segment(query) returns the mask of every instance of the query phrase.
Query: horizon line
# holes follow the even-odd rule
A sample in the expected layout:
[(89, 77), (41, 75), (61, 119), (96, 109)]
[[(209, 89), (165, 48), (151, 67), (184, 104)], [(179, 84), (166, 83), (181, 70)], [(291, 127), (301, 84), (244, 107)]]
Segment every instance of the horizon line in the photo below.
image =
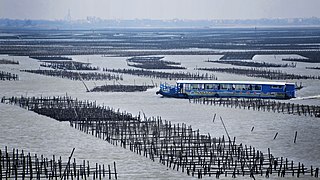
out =
[(280, 20), (307, 19), (320, 19), (320, 17), (310, 16), (312, 17), (295, 17), (285, 18), (281, 17), (277, 18), (256, 18), (234, 19), (228, 18), (230, 19), (193, 19), (181, 18), (163, 19), (143, 18), (122, 19), (118, 18), (110, 19), (108, 17), (108, 19), (95, 16), (88, 16), (84, 19), (72, 19), (68, 20), (64, 19), (31, 19), (27, 18), (23, 19), (18, 18), (14, 18), (0, 17), (1, 20), (21, 20), (44, 21), (68, 21), (70, 22), (75, 21), (79, 21), (88, 20), (88, 18), (92, 18), (98, 20), (106, 20), (125, 21), (144, 20), (164, 21), (215, 21), (219, 20), (226, 21), (234, 20), (241, 21), (246, 21), (253, 20), (251, 21), (258, 20)]

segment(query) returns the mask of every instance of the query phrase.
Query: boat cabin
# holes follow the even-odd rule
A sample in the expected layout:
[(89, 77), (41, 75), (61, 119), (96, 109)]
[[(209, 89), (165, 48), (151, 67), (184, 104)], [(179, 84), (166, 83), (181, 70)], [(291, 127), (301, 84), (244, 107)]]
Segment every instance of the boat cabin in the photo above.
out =
[(219, 81), (197, 80), (180, 80), (176, 82), (176, 85), (171, 86), (167, 84), (160, 84), (160, 90), (156, 93), (162, 95), (166, 97), (185, 98), (215, 97), (224, 97), (247, 98), (259, 98), (282, 99), (289, 99), (295, 97), (295, 83), (277, 82), (269, 82), (247, 81)]

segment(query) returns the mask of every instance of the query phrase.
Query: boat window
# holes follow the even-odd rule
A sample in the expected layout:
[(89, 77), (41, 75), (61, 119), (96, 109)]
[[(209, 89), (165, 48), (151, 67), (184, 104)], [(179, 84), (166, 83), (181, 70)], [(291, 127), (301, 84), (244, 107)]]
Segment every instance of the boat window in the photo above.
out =
[(245, 85), (245, 90), (253, 90), (253, 87), (250, 83), (249, 85)]
[(255, 85), (254, 88), (254, 90), (262, 90), (262, 85)]
[(226, 90), (228, 88), (224, 85), (226, 84), (220, 84), (220, 88), (218, 89), (222, 90)]
[(235, 85), (235, 90), (245, 90), (246, 89), (246, 85), (238, 84)]
[(274, 89), (282, 89), (284, 87), (280, 85), (272, 85), (271, 88)]
[(190, 90), (190, 84), (184, 84), (185, 91), (186, 90)]
[(191, 84), (191, 89), (200, 89), (201, 85), (200, 87), (201, 84)]
[(214, 88), (213, 84), (205, 84), (205, 89), (214, 89)]
[(231, 90), (232, 88), (232, 84), (220, 84), (220, 89), (223, 90)]

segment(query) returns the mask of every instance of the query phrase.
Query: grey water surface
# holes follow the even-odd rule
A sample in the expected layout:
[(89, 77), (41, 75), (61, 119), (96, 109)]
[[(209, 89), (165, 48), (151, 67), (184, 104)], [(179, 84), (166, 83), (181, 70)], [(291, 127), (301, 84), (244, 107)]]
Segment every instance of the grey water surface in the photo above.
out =
[[(0, 81), (0, 96), (63, 96), (67, 95), (78, 99), (94, 101), (100, 104), (131, 113), (135, 115), (142, 113), (149, 117), (154, 116), (159, 116), (174, 123), (184, 123), (191, 126), (195, 129), (199, 129), (201, 134), (209, 134), (218, 137), (226, 134), (220, 120), (212, 121), (214, 114), (223, 119), (230, 136), (236, 137), (236, 143), (241, 143), (253, 146), (266, 154), (269, 147), (274, 156), (287, 158), (296, 162), (304, 163), (306, 167), (320, 167), (320, 119), (315, 117), (292, 115), (278, 113), (238, 109), (225, 107), (194, 104), (185, 99), (163, 98), (155, 94), (158, 88), (150, 89), (145, 92), (121, 93), (99, 92), (87, 92), (81, 81), (76, 81), (22, 72), (18, 70), (25, 69), (40, 69), (39, 62), (24, 56), (14, 57), (1, 56), (1, 57), (20, 61), (20, 65), (0, 65), (0, 70), (19, 74), (20, 81)], [(118, 146), (114, 146), (106, 142), (72, 128), (67, 123), (63, 123), (18, 107), (0, 103), (0, 146), (2, 150), (6, 146), (10, 149), (16, 148), (50, 157), (56, 155), (67, 159), (72, 149), (76, 148), (74, 155), (78, 160), (86, 159), (93, 163), (110, 164), (116, 161), (119, 179), (190, 179), (194, 178), (184, 173), (170, 169), (163, 165)], [(290, 80), (290, 82), (301, 82), (305, 87), (297, 92), (297, 98), (288, 100), (292, 103), (315, 105), (320, 105), (320, 80)], [(165, 56), (165, 60), (180, 62), (190, 72), (197, 72), (194, 67), (232, 67), (227, 65), (203, 62), (208, 59), (215, 60), (220, 56), (201, 56), (197, 55), (181, 56)], [(75, 61), (90, 62), (94, 66), (110, 68), (129, 68), (126, 64), (126, 57), (104, 57), (98, 55), (72, 56)], [(124, 84), (149, 84), (154, 83), (158, 85), (162, 82), (174, 83), (174, 80), (153, 79), (128, 75), (123, 75), (124, 80), (118, 82)], [(314, 75), (320, 75), (319, 70), (307, 69), (304, 68), (312, 66), (307, 63), (297, 63), (297, 68), (277, 68), (290, 73)], [(268, 81), (265, 79), (251, 78), (243, 76), (220, 73), (213, 73), (221, 80), (249, 80)], [(254, 61), (264, 61), (282, 63), (280, 56), (255, 56)], [(85, 81), (90, 88), (98, 85), (118, 83), (114, 81)], [(293, 143), (294, 135), (297, 130), (297, 142)], [(298, 179), (316, 179), (311, 177), (304, 177)], [(273, 138), (278, 131), (278, 137), (274, 140)], [(246, 179), (250, 177), (240, 177), (238, 179)], [(232, 177), (223, 177), (220, 179), (228, 179)], [(257, 179), (265, 179), (258, 175)], [(292, 177), (287, 177), (283, 179), (292, 179)], [(316, 67), (320, 64), (311, 64)], [(207, 73), (203, 71), (199, 73)]]

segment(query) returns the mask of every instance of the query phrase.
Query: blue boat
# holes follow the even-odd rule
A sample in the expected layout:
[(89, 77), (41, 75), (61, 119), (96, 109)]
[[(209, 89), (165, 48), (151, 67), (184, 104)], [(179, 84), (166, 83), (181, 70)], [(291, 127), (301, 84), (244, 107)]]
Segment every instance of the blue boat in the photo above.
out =
[(182, 98), (195, 98), (208, 97), (243, 98), (253, 98), (276, 99), (289, 99), (295, 97), (295, 83), (277, 82), (269, 82), (247, 81), (220, 81), (198, 80), (180, 80), (176, 82), (176, 85), (160, 84), (160, 89), (155, 93), (161, 95), (165, 97)]

